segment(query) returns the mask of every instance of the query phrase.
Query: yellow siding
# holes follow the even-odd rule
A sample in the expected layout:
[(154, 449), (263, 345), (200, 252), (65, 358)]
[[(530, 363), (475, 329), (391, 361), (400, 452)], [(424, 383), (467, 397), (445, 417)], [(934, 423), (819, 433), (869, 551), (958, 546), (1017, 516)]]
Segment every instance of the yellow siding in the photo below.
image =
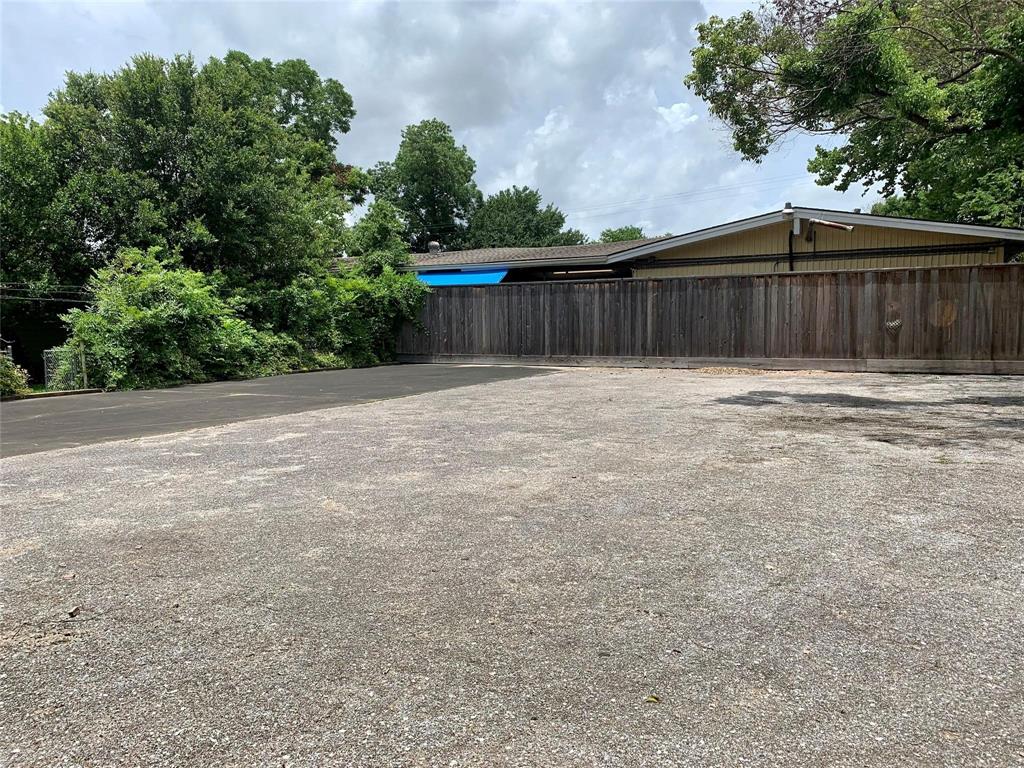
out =
[[(843, 270), (950, 266), (995, 263), (1003, 261), (1002, 247), (991, 248), (986, 238), (882, 227), (858, 226), (851, 232), (816, 226), (813, 242), (806, 239), (808, 223), (804, 219), (800, 235), (794, 236), (795, 271)], [(788, 235), (792, 223), (780, 222), (759, 228), (679, 247), (656, 254), (655, 263), (635, 268), (636, 277), (759, 274), (788, 271)], [(946, 245), (964, 245), (978, 242), (979, 248), (977, 252), (894, 255), (889, 257), (869, 257), (853, 253), (849, 256), (826, 260), (800, 261), (799, 255), (825, 251), (897, 248), (932, 247)], [(659, 261), (757, 256), (772, 256), (763, 260), (739, 263), (656, 266)]]

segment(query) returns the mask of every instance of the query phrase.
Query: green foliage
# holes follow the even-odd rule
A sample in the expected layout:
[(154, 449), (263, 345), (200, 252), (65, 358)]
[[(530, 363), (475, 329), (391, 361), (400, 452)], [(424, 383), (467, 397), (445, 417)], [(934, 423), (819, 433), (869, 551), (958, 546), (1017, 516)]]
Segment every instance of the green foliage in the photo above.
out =
[(258, 332), (236, 314), (219, 295), (217, 283), (201, 272), (166, 264), (159, 259), (159, 248), (144, 252), (133, 248), (121, 251), (111, 264), (100, 269), (88, 283), (94, 295), (94, 304), (87, 309), (74, 308), (64, 317), (71, 331), (69, 345), (84, 349), (90, 381), (103, 388), (136, 388), (270, 373), (286, 369), (275, 358), (281, 345), (271, 334)]
[(0, 355), (0, 396), (8, 396), (24, 394), (29, 391), (28, 376), (26, 371), (12, 362), (6, 355)]
[(0, 262), (0, 282), (5, 284), (20, 283), (46, 284), (58, 281), (58, 275), (68, 270), (53, 260), (64, 256), (49, 234), (54, 222), (50, 206), (57, 187), (56, 172), (44, 142), (43, 127), (28, 117), (15, 112), (5, 115), (0, 122), (0, 247), (3, 258)]
[(693, 52), (694, 69), (685, 81), (732, 130), (734, 146), (746, 158), (758, 161), (781, 139), (794, 132), (845, 136), (845, 144), (829, 149), (820, 147), (808, 166), (820, 183), (845, 190), (855, 183), (879, 185), (884, 196), (904, 195), (897, 208), (905, 215), (1012, 226), (1024, 224), (1024, 198), (1021, 194), (1021, 170), (1024, 162), (1024, 7), (1016, 0), (981, 0), (967, 5), (949, 0), (775, 0), (759, 14), (746, 12), (729, 19), (714, 17), (698, 26), (699, 45)]
[(162, 386), (174, 383), (264, 375), (302, 369), (372, 365), (392, 357), (395, 334), (404, 322), (415, 319), (426, 288), (414, 275), (386, 268), (374, 279), (363, 276), (300, 276), (285, 287), (261, 295), (259, 313), (269, 319), (264, 328), (256, 328), (240, 316), (239, 309), (252, 310), (244, 296), (228, 302), (221, 297), (217, 279), (160, 258), (159, 248), (144, 252), (132, 248), (120, 252), (112, 264), (99, 270), (89, 283), (96, 302), (87, 309), (72, 309), (65, 317), (72, 334), (67, 344), (84, 349), (90, 381), (103, 388), (132, 388)]
[(333, 153), (336, 133), (348, 131), (354, 111), (350, 97), (336, 80), (321, 80), (305, 61), (293, 60), (274, 64), (233, 51), (222, 59), (212, 58), (199, 69), (188, 55), (167, 60), (149, 55), (136, 56), (130, 65), (110, 75), (69, 73), (65, 87), (55, 93), (43, 111), (47, 118), (41, 130), (57, 179), (52, 207), (62, 243), (91, 269), (106, 263), (121, 248), (157, 245), (181, 254), (185, 266), (203, 271), (222, 270), (241, 280), (268, 277), (285, 280), (318, 264), (338, 249), (343, 236), (343, 215), (348, 211), (346, 178), (341, 178)]
[(393, 360), (398, 333), (406, 322), (418, 323), (420, 308), (429, 288), (412, 273), (399, 273), (387, 265), (376, 279), (367, 281), (368, 291), (363, 297), (362, 306), (363, 315), (366, 319), (369, 339), (374, 356), (380, 360)]
[(430, 241), (435, 240), (450, 248), (461, 247), (467, 225), (475, 209), (480, 203), (481, 195), (473, 179), (475, 163), (464, 146), (456, 145), (451, 128), (440, 120), (432, 119), (404, 128), (400, 146), (393, 163), (380, 163), (370, 171), (370, 187), (375, 197), (392, 203), (406, 221), (406, 238), (415, 252), (426, 252)]
[(351, 233), (349, 255), (357, 260), (357, 267), (361, 274), (370, 277), (377, 277), (388, 268), (394, 270), (410, 262), (408, 246), (404, 237), (405, 228), (396, 208), (387, 199), (377, 199), (370, 207), (367, 213), (353, 228)]
[[(348, 131), (355, 109), (340, 82), (322, 78), (302, 60), (274, 63), (234, 52), (199, 66), (187, 55), (168, 60), (144, 54), (110, 75), (71, 73), (46, 106), (42, 125), (14, 112), (0, 120), (2, 280), (6, 287), (3, 306), (5, 332), (20, 342), (61, 312), (71, 334), (68, 343), (84, 349), (91, 380), (106, 388), (127, 388), (263, 374), (314, 367), (373, 364), (390, 356), (397, 327), (415, 316), (426, 287), (412, 275), (394, 271), (408, 260), (407, 224), (387, 199), (379, 200), (350, 232), (344, 216), (369, 193), (371, 174), (335, 160), (337, 135)], [(399, 166), (410, 173), (421, 144), (438, 138), (430, 125), (413, 130)], [(11, 298), (16, 294), (58, 298), (70, 287), (69, 299), (93, 299), (88, 309)], [(356, 267), (340, 277), (330, 274), (345, 250), (355, 257)]]
[[(348, 131), (355, 112), (349, 95), (338, 81), (322, 79), (301, 59), (275, 63), (232, 52), (198, 66), (189, 55), (165, 59), (150, 55), (137, 56), (125, 67), (110, 74), (68, 74), (64, 86), (53, 94), (44, 109), (45, 121), (39, 125), (14, 112), (0, 120), (0, 160), (4, 187), (0, 212), (4, 284), (16, 283), (51, 302), (4, 299), (5, 331), (19, 340), (18, 350), (36, 356), (40, 351), (25, 344), (41, 328), (67, 308), (48, 293), (82, 285), (94, 271), (114, 261), (120, 249), (158, 247), (179, 257), (187, 269), (222, 274), (226, 285), (257, 290), (285, 285), (300, 275), (324, 273), (344, 248), (349, 200), (360, 202), (368, 190), (367, 174), (336, 162), (337, 135)], [(48, 338), (45, 347), (60, 340)]]
[(542, 198), (539, 191), (526, 187), (515, 186), (490, 196), (475, 210), (469, 225), (464, 247), (472, 248), (521, 246), (526, 247), (581, 244), (587, 240), (584, 234), (576, 230), (561, 231), (565, 221), (565, 215), (551, 203), (541, 209)]
[(339, 276), (303, 277), (269, 296), (273, 314), (272, 327), (294, 342), (299, 351), (291, 356), (287, 364), (293, 368), (343, 367), (372, 365), (391, 359), (396, 335), (404, 322), (416, 320), (423, 297), (429, 289), (411, 273), (397, 273), (386, 265), (379, 274), (369, 277), (358, 270)]
[(600, 241), (606, 243), (636, 240), (645, 238), (642, 228), (638, 226), (630, 226), (626, 226), (606, 229), (601, 232)]

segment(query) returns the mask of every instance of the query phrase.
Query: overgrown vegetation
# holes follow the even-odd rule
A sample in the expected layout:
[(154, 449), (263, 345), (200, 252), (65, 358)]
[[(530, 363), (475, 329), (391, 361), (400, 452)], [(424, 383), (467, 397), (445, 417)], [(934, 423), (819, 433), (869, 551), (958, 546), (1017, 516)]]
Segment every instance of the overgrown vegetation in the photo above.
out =
[[(15, 112), (0, 119), (0, 250), (0, 297), (5, 335), (15, 338), (20, 359), (37, 365), (43, 349), (66, 342), (84, 350), (91, 381), (108, 388), (141, 387), (323, 367), (370, 365), (391, 358), (400, 325), (416, 316), (426, 286), (401, 268), (435, 239), (445, 248), (585, 243), (585, 234), (565, 227), (565, 215), (533, 189), (514, 187), (484, 198), (474, 180), (476, 164), (445, 123), (431, 119), (406, 127), (395, 159), (365, 171), (337, 160), (338, 141), (356, 115), (351, 97), (338, 81), (322, 78), (302, 59), (275, 63), (232, 52), (199, 65), (189, 56), (139, 56), (113, 74), (71, 73), (45, 106), (42, 123)], [(345, 224), (354, 207), (367, 204), (364, 215), (352, 226)]]
[(5, 355), (0, 355), (0, 396), (13, 396), (27, 393), (30, 389), (27, 372)]
[(2, 250), (3, 324), (21, 353), (37, 357), (42, 348), (60, 343), (70, 331), (70, 343), (84, 347), (91, 380), (104, 387), (139, 387), (330, 366), (371, 365), (392, 355), (395, 330), (414, 315), (425, 288), (413, 275), (395, 272), (407, 258), (406, 223), (395, 208), (379, 202), (355, 228), (346, 227), (345, 216), (368, 195), (368, 174), (336, 161), (337, 136), (346, 133), (355, 114), (351, 98), (339, 82), (322, 78), (302, 60), (271, 63), (234, 52), (199, 66), (187, 55), (167, 60), (145, 54), (111, 75), (71, 73), (46, 106), (41, 124), (16, 113), (5, 115), (0, 126), (0, 246)]
[(746, 158), (760, 161), (778, 141), (795, 132), (842, 136), (840, 147), (819, 148), (808, 166), (820, 183), (845, 190), (855, 183), (878, 185), (887, 199), (875, 212), (1016, 227), (1024, 226), (1024, 2), (1012, 0), (768, 0), (759, 13), (747, 11), (728, 19), (714, 17), (698, 26), (699, 46), (693, 50), (693, 71), (685, 81), (732, 130), (735, 148)]

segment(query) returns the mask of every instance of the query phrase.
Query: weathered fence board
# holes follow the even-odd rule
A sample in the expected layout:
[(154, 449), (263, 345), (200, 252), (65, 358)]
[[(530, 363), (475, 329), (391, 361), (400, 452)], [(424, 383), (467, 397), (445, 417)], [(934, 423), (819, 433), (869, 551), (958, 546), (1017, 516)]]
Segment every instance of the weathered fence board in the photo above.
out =
[[(407, 325), (397, 342), (400, 360), (467, 358), (616, 362), (689, 365), (688, 360), (759, 360), (772, 367), (797, 366), (796, 361), (838, 361), (834, 367), (844, 370), (898, 370), (1024, 372), (1024, 264), (963, 267), (782, 274), (777, 275), (524, 283), (490, 286), (437, 288), (426, 300), (420, 317), (422, 328)], [(857, 366), (853, 361), (887, 361)]]

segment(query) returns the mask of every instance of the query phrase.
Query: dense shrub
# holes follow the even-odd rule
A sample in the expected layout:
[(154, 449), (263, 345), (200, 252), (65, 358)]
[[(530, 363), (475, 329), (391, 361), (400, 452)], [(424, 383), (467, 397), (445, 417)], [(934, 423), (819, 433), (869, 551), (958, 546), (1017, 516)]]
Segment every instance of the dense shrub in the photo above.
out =
[(5, 355), (0, 355), (0, 396), (9, 396), (23, 394), (29, 391), (28, 379), (26, 371), (14, 363)]
[(90, 383), (106, 388), (140, 388), (187, 382), (262, 375), (315, 368), (373, 365), (392, 356), (395, 336), (403, 321), (415, 318), (426, 287), (411, 274), (398, 274), (388, 266), (374, 279), (353, 270), (343, 275), (301, 276), (279, 290), (267, 287), (253, 293), (238, 289), (228, 293), (215, 277), (161, 260), (161, 252), (155, 248), (144, 252), (134, 248), (121, 251), (111, 265), (97, 271), (88, 284), (95, 300), (88, 309), (76, 309), (64, 316), (71, 333), (68, 344), (84, 348)]
[(89, 282), (95, 303), (86, 310), (74, 309), (64, 317), (72, 334), (68, 343), (84, 347), (90, 380), (103, 388), (133, 388), (261, 374), (286, 369), (280, 362), (281, 348), (289, 346), (271, 334), (259, 332), (234, 313), (218, 294), (215, 282), (204, 273), (163, 264), (156, 248), (145, 252), (131, 248), (120, 252), (110, 265), (99, 270)]
[(376, 357), (381, 360), (393, 359), (397, 337), (402, 326), (407, 322), (418, 322), (419, 311), (425, 296), (429, 291), (426, 285), (411, 273), (399, 273), (386, 266), (376, 278), (368, 281), (369, 291), (363, 307), (363, 313), (367, 320), (371, 345)]
[(296, 341), (305, 354), (304, 367), (339, 367), (372, 365), (393, 358), (395, 336), (403, 322), (415, 318), (427, 287), (411, 274), (399, 274), (387, 266), (376, 278), (370, 278), (355, 269), (341, 276), (301, 277), (276, 295), (274, 327)]

